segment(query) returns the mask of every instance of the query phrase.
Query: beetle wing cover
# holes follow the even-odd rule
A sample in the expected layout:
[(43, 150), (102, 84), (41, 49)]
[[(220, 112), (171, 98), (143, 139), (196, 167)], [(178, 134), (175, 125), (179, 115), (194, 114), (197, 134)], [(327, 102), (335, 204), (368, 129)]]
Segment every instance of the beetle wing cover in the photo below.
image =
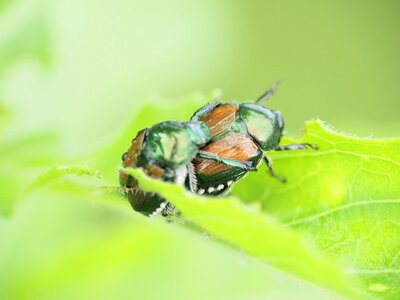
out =
[[(211, 186), (212, 194), (219, 194), (227, 189), (227, 183), (231, 181), (236, 181), (245, 175), (247, 171), (241, 168), (228, 165), (224, 163), (216, 162), (208, 159), (198, 158), (194, 161), (199, 190), (203, 189), (207, 192)], [(241, 133), (237, 133), (225, 136), (211, 143), (201, 150), (221, 157), (242, 162), (252, 162), (254, 168), (257, 166), (261, 160), (263, 153), (249, 137)], [(224, 185), (224, 189), (221, 188), (220, 184)], [(218, 186), (220, 186), (221, 190), (218, 190)]]
[[(122, 166), (126, 168), (127, 167), (135, 168), (138, 164), (138, 158), (143, 146), (143, 142), (145, 138), (147, 130), (144, 130), (139, 132), (135, 139), (132, 140), (131, 146), (128, 151), (123, 162)], [(120, 172), (120, 184), (125, 187), (132, 188), (137, 186), (136, 180), (131, 176), (123, 172)], [(144, 170), (148, 175), (154, 178), (161, 178), (164, 174), (164, 170), (158, 166), (152, 165), (151, 166), (147, 166)]]
[[(147, 130), (141, 130), (137, 135), (132, 141), (131, 146), (126, 154), (125, 158), (122, 164), (122, 166), (126, 168), (129, 167), (133, 167), (131, 168), (137, 167), (138, 154), (139, 155), (140, 154), (145, 136)], [(120, 184), (125, 187), (128, 180), (129, 175), (125, 173), (121, 172), (120, 173)]]
[(225, 132), (230, 129), (233, 123), (236, 119), (238, 115), (238, 109), (237, 105), (233, 104), (223, 104), (218, 106), (209, 112), (202, 116), (199, 116), (199, 120), (204, 122), (210, 128), (211, 132), (211, 136), (214, 137), (221, 133)]

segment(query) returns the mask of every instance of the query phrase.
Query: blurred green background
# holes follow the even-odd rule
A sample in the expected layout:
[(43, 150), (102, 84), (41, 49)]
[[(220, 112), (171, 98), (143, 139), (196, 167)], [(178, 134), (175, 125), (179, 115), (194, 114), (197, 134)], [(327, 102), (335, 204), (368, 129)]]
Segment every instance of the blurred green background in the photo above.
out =
[[(0, 154), (0, 201), (7, 218), (0, 217), (0, 266), (1, 298), (49, 298), (135, 296), (139, 299), (154, 298), (162, 294), (175, 298), (224, 299), (259, 299), (261, 295), (282, 298), (298, 297), (308, 299), (321, 296), (318, 288), (311, 286), (304, 292), (304, 283), (269, 269), (234, 252), (209, 243), (200, 236), (176, 227), (172, 230), (161, 222), (153, 222), (132, 213), (124, 206), (99, 208), (97, 202), (85, 201), (69, 191), (43, 192), (34, 196), (22, 197), (22, 188), (47, 166), (59, 162), (59, 157), (80, 158), (105, 147), (110, 148), (146, 104), (153, 103), (167, 105), (172, 101), (177, 112), (166, 111), (165, 118), (182, 120), (191, 116), (184, 101), (196, 93), (208, 95), (196, 105), (204, 104), (218, 88), (226, 100), (255, 99), (278, 79), (286, 79), (278, 94), (267, 104), (284, 113), (289, 135), (298, 136), (305, 120), (318, 116), (343, 131), (381, 137), (398, 135), (400, 108), (400, 55), (400, 2), (395, 0), (276, 1), (180, 0), (162, 1), (110, 0), (92, 1), (62, 0), (0, 0), (0, 127), (3, 150)], [(115, 149), (109, 162), (103, 162), (109, 171), (105, 176), (115, 185), (120, 149)], [(58, 142), (55, 147), (36, 143), (35, 137), (44, 133), (54, 134)], [(8, 203), (15, 201), (20, 203), (14, 217)], [(46, 145), (54, 140), (45, 138)]]
[(216, 88), (222, 89), (225, 99), (254, 99), (278, 79), (284, 78), (286, 81), (270, 105), (283, 111), (291, 134), (296, 134), (305, 120), (318, 116), (345, 131), (382, 136), (396, 134), (398, 126), (400, 87), (397, 81), (400, 76), (400, 61), (399, 56), (400, 4), (397, 0), (375, 1), (180, 1), (35, 1), (3, 1), (0, 28), (1, 98), (18, 111), (20, 128), (35, 130), (48, 127), (62, 132), (65, 146), (74, 151), (104, 143), (129, 121), (141, 105), (153, 95), (175, 96), (197, 91), (208, 93)]

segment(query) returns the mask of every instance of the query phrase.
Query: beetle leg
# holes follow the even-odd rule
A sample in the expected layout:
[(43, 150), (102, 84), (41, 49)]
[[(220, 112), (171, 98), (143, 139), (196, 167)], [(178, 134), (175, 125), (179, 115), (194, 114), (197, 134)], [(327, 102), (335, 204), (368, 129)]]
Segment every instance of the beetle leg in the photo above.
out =
[(279, 86), (282, 82), (282, 80), (278, 80), (273, 87), (272, 87), (268, 89), (257, 99), (256, 104), (262, 105), (261, 104), (271, 98), (276, 92)]
[(248, 171), (255, 171), (256, 169), (257, 168), (252, 166), (252, 162), (243, 162), (231, 159), (221, 157), (208, 152), (202, 151), (198, 151), (197, 157), (202, 158), (214, 161), (221, 163), (223, 163), (230, 166), (236, 167), (247, 170)]
[(304, 143), (302, 144), (293, 144), (281, 146), (278, 146), (273, 149), (276, 151), (294, 150), (304, 150), (308, 149), (319, 150), (319, 148), (317, 145), (308, 143)]
[(173, 215), (175, 211), (175, 206), (173, 205), (169, 202), (164, 202), (166, 203), (162, 210), (161, 214), (163, 217), (167, 217)]
[(191, 163), (190, 162), (187, 166), (188, 179), (190, 191), (193, 193), (196, 193), (198, 189), (198, 185), (197, 178), (195, 174), (195, 172), (194, 165)]
[(269, 170), (270, 177), (271, 176), (273, 177), (282, 183), (286, 183), (286, 179), (277, 175), (276, 174), (273, 169), (272, 166), (271, 160), (270, 162), (266, 156), (263, 157), (265, 158), (263, 158)]

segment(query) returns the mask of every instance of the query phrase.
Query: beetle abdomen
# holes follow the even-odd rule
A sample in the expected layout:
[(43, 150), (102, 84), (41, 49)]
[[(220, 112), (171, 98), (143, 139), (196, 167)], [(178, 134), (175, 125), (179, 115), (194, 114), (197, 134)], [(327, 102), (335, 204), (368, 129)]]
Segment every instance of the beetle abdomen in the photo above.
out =
[[(137, 167), (138, 157), (141, 153), (143, 142), (148, 131), (148, 129), (144, 129), (138, 133), (136, 137), (131, 141), (131, 146), (127, 152), (123, 155), (122, 160), (123, 158), (122, 166), (126, 168), (129, 167), (133, 168)], [(121, 171), (120, 171), (119, 175), (119, 179), (121, 186), (130, 188), (138, 186), (133, 182), (137, 181), (133, 179), (133, 177)]]
[(145, 215), (150, 217), (155, 216), (162, 212), (162, 210), (167, 206), (167, 201), (158, 194), (144, 191), (138, 188), (131, 188), (126, 190), (126, 195), (133, 209)]

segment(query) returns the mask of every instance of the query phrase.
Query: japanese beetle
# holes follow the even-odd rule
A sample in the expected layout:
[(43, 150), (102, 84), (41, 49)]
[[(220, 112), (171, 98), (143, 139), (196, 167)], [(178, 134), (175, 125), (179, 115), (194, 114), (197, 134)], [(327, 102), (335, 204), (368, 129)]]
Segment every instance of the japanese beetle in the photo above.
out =
[[(195, 188), (196, 185), (192, 167), (191, 162), (197, 154), (199, 148), (205, 145), (210, 138), (211, 134), (209, 128), (202, 122), (192, 122), (186, 123), (171, 121), (155, 124), (153, 127), (142, 130), (137, 135), (132, 141), (131, 146), (127, 152), (122, 155), (123, 167), (142, 168), (150, 176), (165, 181), (183, 184), (187, 181), (189, 187)], [(122, 187), (125, 187), (126, 194), (134, 210), (148, 216), (154, 216), (160, 213), (167, 216), (173, 212), (174, 207), (158, 194), (146, 192), (138, 188), (138, 183), (136, 179), (120, 170), (119, 180)]]
[[(263, 102), (270, 98), (275, 92), (276, 87), (268, 90), (254, 103), (215, 103), (206, 105), (195, 112), (190, 122), (186, 123), (171, 121), (160, 123), (139, 132), (133, 141), (130, 148), (122, 157), (124, 167), (141, 168), (150, 176), (161, 180), (185, 185), (191, 192), (210, 195), (218, 195), (228, 190), (234, 182), (246, 175), (248, 171), (255, 171), (262, 159), (266, 162), (271, 175), (282, 181), (274, 172), (271, 163), (265, 155), (266, 151), (294, 150), (311, 148), (318, 149), (312, 144), (298, 144), (278, 146), (284, 130), (284, 122), (281, 114), (262, 106)], [(164, 216), (178, 213), (172, 205), (159, 195), (141, 190), (135, 178), (120, 171), (120, 183), (125, 189), (128, 198), (133, 208), (137, 211), (148, 216), (154, 216), (160, 213)]]
[(270, 175), (284, 183), (285, 179), (278, 177), (273, 170), (272, 165), (265, 153), (271, 150), (279, 151), (286, 150), (300, 150), (310, 148), (317, 150), (317, 146), (305, 143), (279, 146), (284, 129), (284, 121), (280, 112), (271, 110), (261, 105), (275, 93), (277, 86), (266, 91), (255, 103), (223, 103), (219, 102), (208, 104), (196, 111), (191, 119), (192, 122), (203, 122), (211, 129), (211, 138), (205, 146), (201, 148), (193, 162), (198, 185), (197, 194), (216, 195), (221, 194), (228, 190), (234, 182), (246, 175), (248, 171), (255, 171), (262, 160), (267, 164)]

